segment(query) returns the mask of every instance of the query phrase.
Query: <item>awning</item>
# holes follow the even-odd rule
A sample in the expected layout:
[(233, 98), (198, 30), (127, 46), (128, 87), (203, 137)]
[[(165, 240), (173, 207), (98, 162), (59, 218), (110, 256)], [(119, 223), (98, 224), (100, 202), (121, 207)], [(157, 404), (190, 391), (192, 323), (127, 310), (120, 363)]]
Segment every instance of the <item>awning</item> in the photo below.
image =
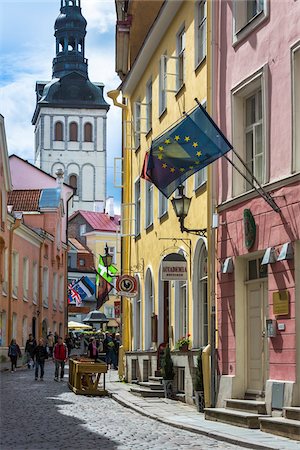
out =
[(120, 325), (116, 319), (110, 319), (107, 324), (107, 327), (114, 327), (116, 328), (120, 326), (118, 325)]
[(73, 321), (69, 321), (68, 324), (68, 328), (71, 329), (92, 329), (92, 327), (86, 324), (85, 324), (78, 322)]

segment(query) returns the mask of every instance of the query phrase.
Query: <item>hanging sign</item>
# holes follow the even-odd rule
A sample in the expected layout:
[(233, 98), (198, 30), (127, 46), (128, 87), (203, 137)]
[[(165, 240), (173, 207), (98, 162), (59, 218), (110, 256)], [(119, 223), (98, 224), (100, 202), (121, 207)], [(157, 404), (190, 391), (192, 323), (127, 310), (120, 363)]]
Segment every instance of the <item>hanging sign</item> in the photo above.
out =
[(256, 226), (254, 218), (250, 210), (251, 209), (245, 209), (243, 213), (244, 231), (244, 237), (245, 247), (249, 250), (251, 249), (255, 242), (256, 236)]
[(135, 297), (137, 294), (137, 280), (133, 276), (127, 275), (122, 275), (118, 277), (117, 276), (116, 289), (119, 295), (129, 297)]
[(177, 253), (173, 253), (164, 257), (161, 267), (161, 281), (187, 281), (187, 262), (183, 255)]
[(114, 306), (115, 318), (120, 318), (121, 314), (121, 302), (119, 301), (114, 301)]

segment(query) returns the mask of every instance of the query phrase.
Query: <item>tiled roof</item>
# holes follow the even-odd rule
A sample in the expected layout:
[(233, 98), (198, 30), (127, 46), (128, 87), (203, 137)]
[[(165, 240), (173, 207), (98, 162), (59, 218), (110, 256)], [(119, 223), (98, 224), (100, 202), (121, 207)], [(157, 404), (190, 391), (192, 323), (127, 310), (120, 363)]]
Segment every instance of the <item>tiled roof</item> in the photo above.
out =
[(71, 238), (70, 236), (69, 241), (80, 253), (91, 253), (88, 249), (79, 242), (76, 238)]
[(13, 206), (13, 210), (18, 212), (23, 211), (21, 212), (30, 211), (39, 211), (39, 203), (40, 197), (42, 190), (40, 189), (33, 189), (31, 190), (14, 190), (8, 193), (8, 199), (7, 204)]
[(113, 219), (106, 213), (94, 212), (79, 210), (72, 217), (71, 215), (70, 221), (78, 214), (82, 214), (81, 215), (89, 224), (95, 231), (112, 232), (117, 232), (119, 226), (120, 216), (116, 214)]

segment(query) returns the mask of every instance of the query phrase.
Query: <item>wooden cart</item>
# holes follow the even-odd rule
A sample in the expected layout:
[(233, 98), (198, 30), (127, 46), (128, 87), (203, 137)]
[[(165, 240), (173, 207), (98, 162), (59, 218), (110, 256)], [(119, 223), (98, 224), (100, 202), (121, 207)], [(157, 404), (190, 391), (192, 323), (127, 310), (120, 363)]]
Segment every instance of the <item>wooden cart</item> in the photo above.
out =
[[(86, 358), (74, 359), (69, 359), (69, 388), (76, 394), (97, 396), (106, 395), (107, 393), (105, 386), (105, 375), (107, 372), (107, 365), (102, 362), (95, 362), (90, 359)], [(101, 377), (102, 373), (104, 375)]]

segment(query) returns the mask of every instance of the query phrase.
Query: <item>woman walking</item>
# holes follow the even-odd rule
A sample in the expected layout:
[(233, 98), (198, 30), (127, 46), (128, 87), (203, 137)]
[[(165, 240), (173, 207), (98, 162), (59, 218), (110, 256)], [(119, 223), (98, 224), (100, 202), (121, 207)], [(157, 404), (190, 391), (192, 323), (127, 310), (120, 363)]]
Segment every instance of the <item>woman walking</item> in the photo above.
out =
[(34, 354), (36, 359), (35, 370), (35, 379), (37, 382), (38, 378), (39, 369), (40, 367), (40, 381), (43, 381), (45, 360), (48, 359), (48, 354), (46, 346), (43, 338), (39, 338), (39, 344), (35, 347)]
[(15, 339), (12, 339), (10, 345), (8, 349), (8, 356), (10, 357), (11, 363), (11, 372), (12, 374), (15, 370), (16, 372), (17, 363), (17, 359), (22, 356), (19, 345), (17, 344)]

